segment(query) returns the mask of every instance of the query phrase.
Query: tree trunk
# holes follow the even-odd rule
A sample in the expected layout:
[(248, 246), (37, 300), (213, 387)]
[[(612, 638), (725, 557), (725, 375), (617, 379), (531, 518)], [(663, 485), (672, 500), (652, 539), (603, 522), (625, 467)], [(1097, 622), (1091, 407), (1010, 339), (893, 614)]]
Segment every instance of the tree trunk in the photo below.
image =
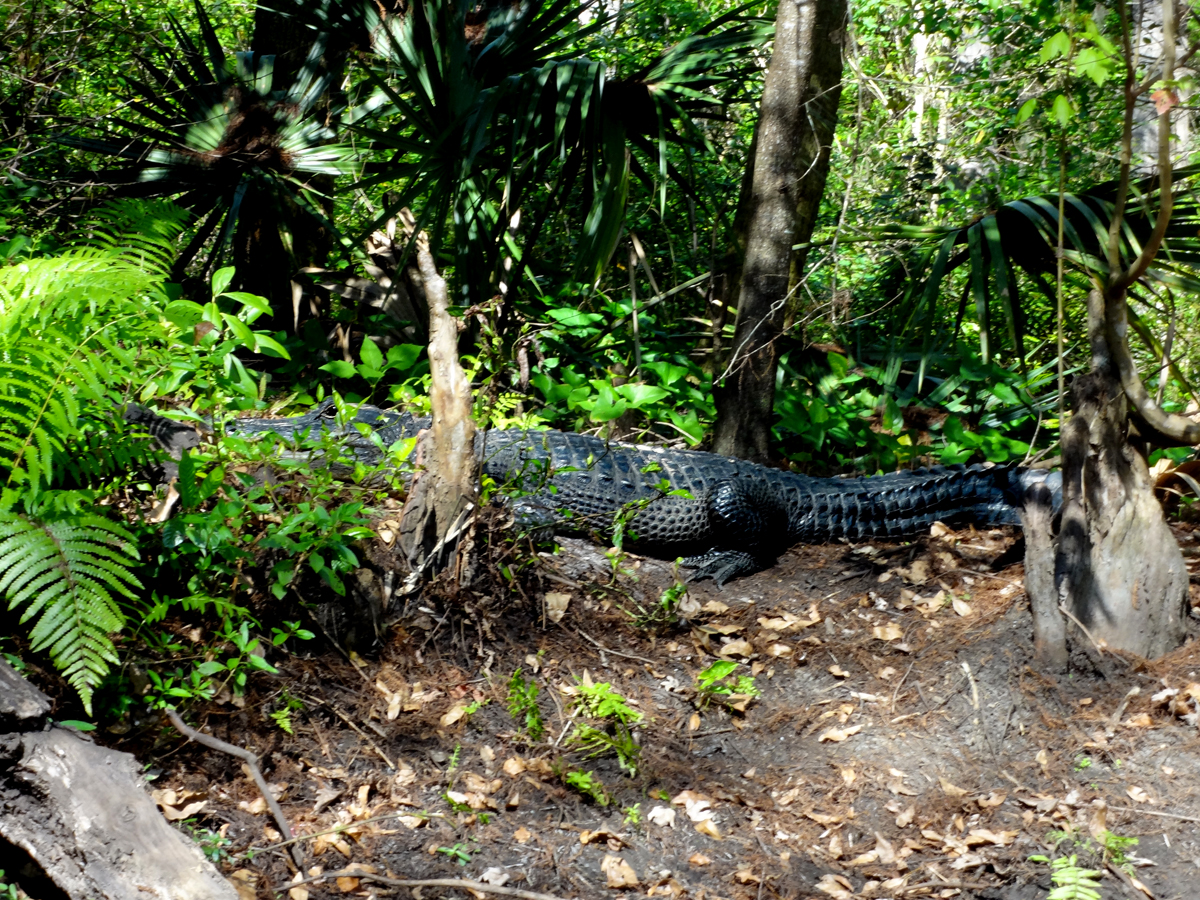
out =
[(1070, 638), (1085, 641), (1084, 649), (1117, 649), (1153, 659), (1177, 647), (1185, 637), (1189, 577), (1183, 557), (1153, 493), (1145, 457), (1130, 441), (1129, 402), (1113, 363), (1106, 331), (1105, 298), (1096, 290), (1089, 297), (1089, 331), (1092, 347), (1092, 370), (1073, 384), (1074, 413), (1063, 431), (1063, 512), (1054, 575), (1058, 598), (1072, 625)]
[[(413, 482), (401, 519), (400, 542), (415, 572), (441, 568), (460, 545), (464, 551), (459, 557), (459, 584), (470, 582), (471, 560), (463, 558), (471, 541), (459, 543), (471, 520), (471, 511), (478, 498), (479, 476), (474, 446), (476, 429), (472, 417), (472, 391), (458, 358), (458, 322), (449, 312), (448, 287), (436, 268), (425, 234), (421, 234), (416, 242), (418, 264), (429, 309), (429, 356), (432, 380), (430, 391), (432, 422), (430, 432), (423, 441), (418, 462), (421, 468)], [(416, 222), (406, 208), (400, 214), (410, 234)]]
[(837, 116), (847, 18), (846, 0), (782, 0), (777, 13), (774, 49), (764, 88), (753, 161), (754, 170), (749, 197), (747, 243), (740, 284), (733, 352), (724, 377), (713, 386), (718, 413), (714, 441), (715, 452), (763, 461), (768, 455), (778, 355), (777, 341), (798, 310), (807, 249), (791, 249), (810, 240), (824, 190)]

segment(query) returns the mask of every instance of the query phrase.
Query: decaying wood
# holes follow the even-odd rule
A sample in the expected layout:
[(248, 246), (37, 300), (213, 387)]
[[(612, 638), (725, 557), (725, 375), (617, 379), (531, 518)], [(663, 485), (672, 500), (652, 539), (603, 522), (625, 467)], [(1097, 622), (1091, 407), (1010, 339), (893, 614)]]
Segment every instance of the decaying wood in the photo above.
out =
[(19, 727), (20, 723), (27, 720), (38, 719), (48, 714), (52, 707), (50, 699), (42, 692), (27, 681), (4, 660), (0, 658), (0, 731), (8, 724)]
[(178, 900), (238, 900), (236, 891), (203, 856), (200, 850), (166, 822), (138, 779), (139, 766), (132, 756), (98, 746), (74, 732), (60, 728), (41, 731), (41, 721), (50, 706), (45, 697), (0, 660), (0, 706), (17, 708), (29, 727), (37, 727), (36, 732), (0, 734), (0, 839), (26, 852), (52, 882), (72, 900), (145, 900), (148, 896)]
[[(472, 394), (470, 384), (459, 362), (457, 341), (459, 331), (457, 321), (449, 312), (448, 286), (438, 272), (426, 236), (420, 233), (415, 241), (418, 265), (424, 285), (429, 311), (429, 355), (431, 374), (432, 427), (421, 450), (422, 469), (415, 478), (401, 520), (399, 542), (415, 571), (442, 567), (450, 557), (470, 544), (453, 533), (463, 529), (478, 498), (479, 480), (478, 467), (474, 451), (475, 427), (472, 417)], [(416, 222), (407, 210), (401, 210), (401, 218), (410, 234)], [(459, 559), (461, 572), (465, 560)]]

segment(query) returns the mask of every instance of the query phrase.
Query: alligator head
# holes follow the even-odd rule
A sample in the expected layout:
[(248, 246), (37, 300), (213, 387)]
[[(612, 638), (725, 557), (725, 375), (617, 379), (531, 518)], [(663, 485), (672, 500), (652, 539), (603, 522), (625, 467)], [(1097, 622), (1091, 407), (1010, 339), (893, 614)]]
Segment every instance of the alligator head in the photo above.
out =
[(334, 400), (326, 400), (309, 412), (298, 416), (279, 418), (238, 418), (226, 421), (226, 433), (249, 437), (272, 434), (278, 437), (281, 444), (280, 457), (285, 458), (310, 458), (310, 451), (302, 449), (302, 445), (318, 443), (327, 434), (345, 447), (360, 461), (370, 464), (380, 461), (381, 453), (373, 436), (377, 435), (385, 447), (401, 439), (414, 436), (426, 423), (407, 413), (389, 412), (370, 405), (362, 405), (351, 415), (340, 412)]

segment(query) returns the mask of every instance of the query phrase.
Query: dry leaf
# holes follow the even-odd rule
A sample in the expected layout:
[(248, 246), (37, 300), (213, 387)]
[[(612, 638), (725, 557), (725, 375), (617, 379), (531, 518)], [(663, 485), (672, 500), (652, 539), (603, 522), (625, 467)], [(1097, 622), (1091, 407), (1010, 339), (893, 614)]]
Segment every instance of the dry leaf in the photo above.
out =
[(239, 869), (229, 874), (228, 879), (237, 892), (239, 900), (255, 900), (257, 876), (248, 869)]
[[(288, 889), (288, 892), (290, 900), (308, 900), (309, 892), (306, 886), (299, 886)], [(301, 872), (296, 872), (293, 878), (294, 881), (300, 881), (304, 879), (304, 874)]]
[(604, 843), (612, 850), (618, 850), (624, 846), (628, 846), (628, 842), (620, 835), (604, 829), (600, 829), (593, 831), (585, 830), (580, 833), (580, 843), (585, 846), (592, 843)]
[(952, 600), (952, 606), (955, 612), (961, 617), (970, 617), (973, 613), (972, 607), (961, 598), (955, 596)]
[(544, 596), (546, 611), (546, 616), (551, 622), (556, 623), (560, 622), (566, 611), (571, 598), (569, 594), (557, 592), (547, 592)]
[(873, 638), (883, 641), (890, 641), (897, 640), (903, 637), (903, 631), (899, 625), (895, 623), (888, 623), (881, 626), (875, 626), (872, 630)]
[(729, 606), (717, 600), (710, 600), (701, 607), (702, 612), (719, 615), (729, 610)]
[(842, 668), (840, 665), (835, 664), (829, 667), (828, 670), (833, 676), (840, 678), (848, 677), (850, 673)]
[(663, 806), (655, 806), (647, 815), (647, 819), (651, 822), (661, 827), (674, 827), (676, 820), (676, 811)]
[(1135, 803), (1145, 803), (1150, 802), (1150, 798), (1146, 791), (1142, 788), (1137, 786), (1131, 786), (1125, 789), (1127, 794)]
[(1041, 749), (1037, 754), (1035, 758), (1044, 776), (1048, 777), (1048, 767), (1049, 759), (1046, 749)]
[(692, 855), (688, 860), (691, 865), (698, 866), (706, 866), (711, 864), (712, 860), (704, 854), (697, 852)]
[(807, 812), (804, 816), (819, 824), (825, 826), (842, 823), (844, 816), (823, 814), (812, 812)]
[(910, 804), (907, 808), (896, 817), (895, 823), (898, 828), (904, 828), (913, 822), (915, 815), (915, 806)]
[(991, 791), (986, 798), (983, 797), (977, 798), (976, 802), (982, 808), (992, 808), (1001, 805), (1006, 799), (1007, 795), (1003, 792)]
[(443, 728), (450, 727), (462, 719), (466, 714), (467, 704), (459, 703), (454, 706), (440, 718), (439, 723)]
[(526, 771), (527, 767), (526, 763), (521, 757), (511, 757), (504, 762), (503, 767), (503, 771), (508, 775), (512, 777), (518, 777)]
[(169, 821), (178, 821), (194, 815), (203, 810), (207, 802), (207, 797), (205, 793), (200, 791), (184, 790), (179, 791), (169, 790), (154, 790), (152, 794), (153, 799), (159, 806), (164, 817)]
[(847, 728), (832, 728), (827, 730), (818, 737), (818, 742), (841, 742), (862, 730), (863, 726), (861, 723)]
[(715, 840), (722, 840), (722, 836), (714, 821), (710, 818), (697, 822), (694, 830)]
[(875, 832), (876, 844), (875, 852), (877, 853), (880, 864), (890, 866), (896, 862), (896, 853), (892, 844), (882, 836), (879, 832)]
[(502, 886), (512, 879), (501, 867), (494, 866), (488, 868), (480, 875), (479, 880), (485, 883), (497, 886)]
[(252, 801), (243, 801), (239, 802), (238, 806), (252, 815), (261, 815), (267, 811), (268, 807), (266, 801), (263, 797), (259, 796)]
[(817, 890), (827, 894), (835, 900), (852, 900), (854, 893), (847, 879), (827, 872), (815, 886)]
[(514, 832), (513, 837), (516, 842), (522, 844), (527, 843), (533, 836), (529, 830), (523, 826), (522, 826)]
[(794, 652), (792, 647), (788, 645), (780, 643), (772, 643), (766, 649), (766, 655), (775, 658), (789, 656)]
[(752, 643), (744, 639), (738, 639), (730, 642), (724, 645), (718, 650), (717, 655), (726, 657), (736, 655), (748, 658), (755, 653)]
[(877, 862), (879, 857), (878, 849), (871, 849), (873, 850), (856, 857), (848, 862), (847, 865), (853, 867), (859, 867), (873, 864)]
[(467, 772), (462, 775), (462, 782), (468, 791), (473, 791), (485, 794), (491, 794), (498, 790), (503, 784), (500, 780), (490, 780), (482, 777), (475, 773)]
[(1153, 726), (1153, 721), (1150, 715), (1146, 713), (1139, 713), (1126, 720), (1123, 725), (1129, 728), (1148, 728)]
[(803, 791), (803, 787), (795, 787), (782, 794), (776, 801), (777, 805), (781, 807), (786, 807), (796, 800), (800, 796)]
[(748, 869), (743, 869), (735, 872), (734, 876), (737, 881), (742, 884), (760, 884), (762, 880), (761, 878)]
[(633, 868), (621, 858), (611, 854), (606, 854), (600, 866), (602, 872), (606, 875), (608, 888), (618, 888), (633, 887), (639, 885), (639, 880)]
[(943, 777), (939, 777), (939, 782), (946, 795), (954, 798), (965, 796), (969, 791), (956, 786)]
[(692, 732), (698, 730), (701, 724), (701, 718), (699, 714), (694, 712), (689, 718), (688, 725), (688, 730)]
[[(994, 844), (1000, 846), (1008, 846), (1014, 842), (1019, 833), (1017, 830), (996, 832), (985, 829), (973, 829), (968, 832), (968, 844), (983, 842)], [(979, 840), (969, 840), (975, 838)]]
[(397, 787), (401, 787), (408, 786), (416, 782), (416, 774), (412, 767), (404, 761), (400, 761), (394, 781)]
[(953, 533), (950, 528), (940, 521), (935, 521), (930, 528), (930, 532), (931, 536), (937, 538), (946, 536)]
[(844, 851), (843, 847), (843, 843), (839, 832), (835, 832), (831, 837), (828, 852), (831, 858), (835, 860), (840, 859)]
[(857, 777), (856, 771), (851, 767), (839, 767), (840, 772), (843, 782), (846, 786), (851, 786), (855, 781)]

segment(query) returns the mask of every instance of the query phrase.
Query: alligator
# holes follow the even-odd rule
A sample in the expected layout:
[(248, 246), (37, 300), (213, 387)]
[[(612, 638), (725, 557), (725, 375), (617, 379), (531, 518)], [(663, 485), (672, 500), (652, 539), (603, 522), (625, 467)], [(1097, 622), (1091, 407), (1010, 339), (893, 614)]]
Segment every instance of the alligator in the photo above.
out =
[[(506, 429), (477, 432), (475, 449), (484, 474), (511, 487), (509, 502), (519, 525), (528, 529), (612, 535), (616, 519), (624, 510), (632, 547), (665, 559), (681, 557), (692, 581), (711, 578), (718, 584), (770, 567), (781, 553), (793, 544), (879, 537), (897, 539), (927, 531), (933, 523), (988, 526), (1019, 523), (1018, 509), (1027, 491), (1044, 483), (1056, 508), (1061, 502), (1061, 474), (1009, 465), (945, 466), (864, 477), (812, 477), (706, 452), (650, 447), (609, 441), (590, 435), (547, 430)], [(280, 453), (320, 461), (322, 451), (313, 448), (314, 439), (336, 438), (354, 459), (371, 465), (382, 461), (384, 448), (429, 428), (430, 420), (366, 405), (344, 415), (333, 401), (326, 401), (307, 414), (286, 418), (236, 418), (225, 423), (228, 432), (245, 436), (273, 434), (280, 438)]]

